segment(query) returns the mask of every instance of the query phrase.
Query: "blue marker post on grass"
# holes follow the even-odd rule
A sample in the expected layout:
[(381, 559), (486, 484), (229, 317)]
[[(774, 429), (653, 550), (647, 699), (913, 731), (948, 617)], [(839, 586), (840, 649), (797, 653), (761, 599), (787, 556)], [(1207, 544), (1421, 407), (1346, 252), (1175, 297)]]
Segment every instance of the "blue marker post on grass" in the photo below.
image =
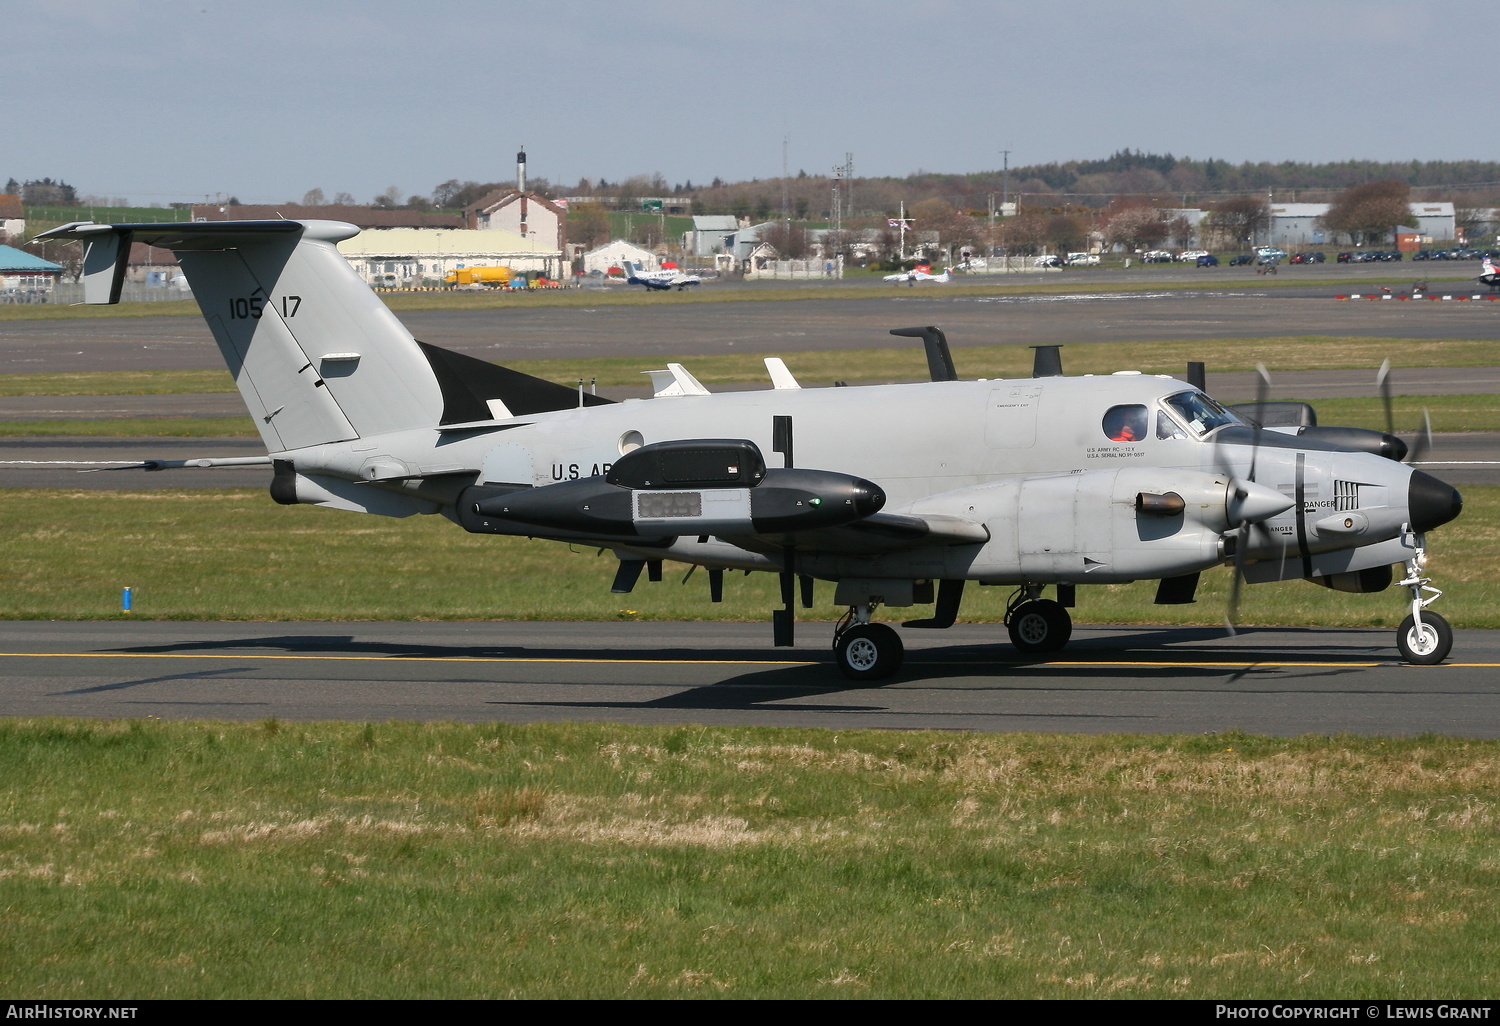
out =
[(121, 608), (122, 612), (131, 612), (132, 606), (132, 588), (126, 585), (122, 590)]

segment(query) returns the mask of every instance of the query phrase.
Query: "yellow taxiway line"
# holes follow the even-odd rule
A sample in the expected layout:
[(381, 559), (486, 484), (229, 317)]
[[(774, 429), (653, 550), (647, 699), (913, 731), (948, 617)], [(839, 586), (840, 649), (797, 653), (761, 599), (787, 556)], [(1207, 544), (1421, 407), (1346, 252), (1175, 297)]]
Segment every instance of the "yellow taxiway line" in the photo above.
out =
[(268, 654), (255, 652), (218, 654), (174, 653), (0, 653), (0, 658), (88, 658), (111, 659), (200, 659), (340, 661), (420, 662), (537, 663), (596, 664), (691, 664), (714, 665), (816, 665), (812, 660), (735, 660), (651, 658), (503, 657), (376, 655), (302, 655)]
[[(312, 655), (271, 654), (253, 652), (239, 653), (110, 653), (0, 652), (0, 658), (160, 659), (306, 661), (453, 662), (518, 664), (522, 663), (658, 665), (765, 665), (788, 666), (819, 665), (822, 660), (784, 660), (651, 658), (617, 658), (493, 656), (351, 655), (330, 654)], [(908, 660), (906, 664), (961, 666), (968, 665), (1033, 667), (1236, 668), (1309, 667), (1318, 668), (1371, 668), (1401, 664), (1393, 658), (1388, 660), (1362, 661), (1323, 661), (1286, 659), (1206, 660), (1061, 660), (1029, 661), (985, 660), (939, 661)], [(1439, 665), (1451, 668), (1500, 668), (1500, 662), (1447, 662)]]

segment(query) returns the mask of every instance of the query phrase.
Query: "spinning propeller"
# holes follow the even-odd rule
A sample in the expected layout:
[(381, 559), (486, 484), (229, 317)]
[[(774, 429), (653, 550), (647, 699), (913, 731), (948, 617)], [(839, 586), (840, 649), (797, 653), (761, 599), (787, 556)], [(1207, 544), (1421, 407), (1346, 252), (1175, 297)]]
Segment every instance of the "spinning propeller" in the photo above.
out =
[[(1387, 358), (1383, 362), (1377, 374), (1377, 382), (1384, 410), (1387, 434), (1394, 435), (1393, 407), (1390, 382), (1391, 361)], [(1430, 449), (1432, 442), (1432, 432), (1429, 410), (1423, 409), (1423, 429), (1408, 450), (1402, 462), (1413, 464), (1420, 462)]]
[(1268, 542), (1273, 536), (1263, 522), (1286, 508), (1284, 497), (1278, 492), (1256, 483), (1259, 450), (1261, 443), (1263, 412), (1271, 384), (1269, 375), (1264, 365), (1258, 363), (1256, 397), (1254, 407), (1255, 414), (1251, 421), (1252, 443), (1249, 473), (1245, 478), (1237, 478), (1220, 453), (1220, 468), (1230, 479), (1226, 513), (1235, 538), (1234, 569), (1225, 622), (1229, 635), (1234, 636), (1247, 551), (1252, 539), (1252, 532), (1259, 531)]

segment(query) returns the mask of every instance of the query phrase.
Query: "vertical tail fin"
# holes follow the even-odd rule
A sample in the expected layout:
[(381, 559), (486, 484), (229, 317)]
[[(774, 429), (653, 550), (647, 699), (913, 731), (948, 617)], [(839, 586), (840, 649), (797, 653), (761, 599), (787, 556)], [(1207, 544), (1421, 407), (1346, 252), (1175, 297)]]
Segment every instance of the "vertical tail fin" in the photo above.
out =
[(419, 345), (336, 250), (336, 243), (359, 232), (353, 225), (328, 220), (109, 225), (71, 224), (45, 233), (45, 237), (77, 238), (86, 244), (85, 269), (97, 286), (85, 285), (88, 303), (119, 301), (118, 275), (134, 240), (174, 251), (269, 452), (439, 424), (445, 406), (435, 371)]

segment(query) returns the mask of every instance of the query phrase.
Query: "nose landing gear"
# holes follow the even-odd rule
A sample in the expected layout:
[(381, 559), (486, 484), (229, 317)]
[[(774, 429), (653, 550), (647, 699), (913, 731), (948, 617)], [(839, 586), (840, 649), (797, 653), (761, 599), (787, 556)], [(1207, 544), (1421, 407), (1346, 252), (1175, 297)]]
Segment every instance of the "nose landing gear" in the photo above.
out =
[(1413, 555), (1405, 563), (1405, 576), (1396, 586), (1411, 589), (1410, 613), (1402, 622), (1397, 631), (1397, 646), (1404, 660), (1411, 664), (1430, 665), (1442, 662), (1451, 650), (1453, 638), (1451, 627), (1441, 615), (1424, 610), (1442, 595), (1442, 591), (1431, 586), (1431, 578), (1423, 575), (1427, 562), (1424, 535), (1410, 531), (1408, 526), (1403, 535), (1413, 546)]

